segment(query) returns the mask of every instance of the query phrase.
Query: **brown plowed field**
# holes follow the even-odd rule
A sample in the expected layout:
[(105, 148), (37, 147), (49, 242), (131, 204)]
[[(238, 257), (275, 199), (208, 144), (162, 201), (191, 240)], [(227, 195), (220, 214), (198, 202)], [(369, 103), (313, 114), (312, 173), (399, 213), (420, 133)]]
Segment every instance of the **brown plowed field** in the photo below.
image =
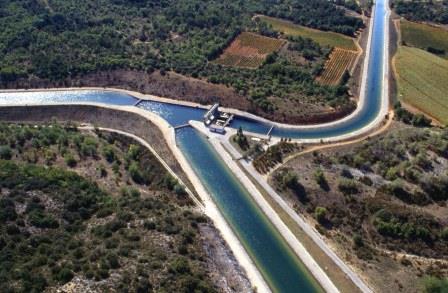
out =
[(330, 55), (328, 60), (326, 62), (324, 70), (320, 77), (318, 79), (319, 82), (325, 85), (337, 85), (340, 81), (345, 71), (351, 69), (357, 57), (358, 53), (357, 51), (343, 49), (339, 48), (335, 48)]
[(227, 47), (221, 56), (213, 62), (226, 66), (250, 68), (257, 68), (262, 64), (268, 55), (280, 49), (286, 41), (277, 39), (266, 37), (253, 33), (247, 32), (243, 32)]

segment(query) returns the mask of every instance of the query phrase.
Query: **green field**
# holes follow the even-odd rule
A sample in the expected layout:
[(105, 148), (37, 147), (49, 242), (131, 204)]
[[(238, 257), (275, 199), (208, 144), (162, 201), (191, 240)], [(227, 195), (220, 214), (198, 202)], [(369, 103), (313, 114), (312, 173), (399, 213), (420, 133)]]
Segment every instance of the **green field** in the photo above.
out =
[(443, 124), (448, 124), (448, 60), (436, 56), (420, 49), (403, 46), (401, 46), (398, 51), (395, 57), (395, 64), (398, 75), (399, 98), (404, 102), (409, 104), (427, 114), (437, 119)]
[(401, 28), (402, 40), (406, 43), (404, 44), (427, 50), (428, 47), (432, 47), (441, 50), (445, 50), (443, 57), (448, 59), (448, 31), (441, 28), (434, 27), (429, 25), (411, 22), (402, 19), (401, 24)]
[(306, 37), (312, 39), (318, 43), (323, 46), (337, 47), (350, 50), (356, 50), (358, 49), (354, 41), (354, 39), (337, 33), (317, 30), (294, 24), (291, 22), (280, 19), (264, 16), (259, 16), (261, 20), (271, 25), (273, 29), (277, 31), (282, 32), (286, 35)]

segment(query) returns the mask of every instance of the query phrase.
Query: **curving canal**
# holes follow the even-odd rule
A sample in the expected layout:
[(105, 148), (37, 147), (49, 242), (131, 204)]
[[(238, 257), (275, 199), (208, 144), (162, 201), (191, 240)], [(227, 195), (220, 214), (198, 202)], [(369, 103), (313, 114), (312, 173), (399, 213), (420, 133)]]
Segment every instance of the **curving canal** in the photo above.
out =
[[(234, 231), (272, 290), (276, 292), (318, 292), (323, 291), (279, 233), (253, 200), (244, 187), (220, 158), (206, 138), (192, 128), (183, 128), (176, 131), (176, 139), (180, 148), (199, 178)], [(273, 127), (272, 136), (298, 138), (326, 138), (354, 132), (374, 121), (381, 111), (384, 68), (383, 64), (385, 45), (386, 6), (387, 0), (377, 0), (375, 7), (374, 25), (372, 33), (365, 101), (355, 116), (341, 123), (325, 127), (300, 129)], [(79, 91), (0, 93), (0, 104), (47, 104), (51, 103), (64, 104), (89, 102), (118, 105), (134, 105), (137, 100), (132, 96), (117, 92), (95, 91)], [(183, 124), (191, 120), (201, 120), (205, 110), (196, 108), (150, 101), (139, 102), (138, 107), (157, 114), (174, 126)], [(232, 122), (231, 127), (241, 127), (247, 131), (264, 134), (271, 128), (271, 124), (237, 117)]]

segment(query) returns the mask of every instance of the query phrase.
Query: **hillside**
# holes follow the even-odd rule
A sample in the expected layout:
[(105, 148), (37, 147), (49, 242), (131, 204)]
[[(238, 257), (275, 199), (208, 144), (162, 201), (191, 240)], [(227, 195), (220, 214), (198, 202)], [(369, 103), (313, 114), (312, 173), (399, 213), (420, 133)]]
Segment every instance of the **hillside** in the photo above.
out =
[(334, 148), (330, 150), (317, 151), (297, 157), (287, 163), (270, 176), (270, 183), (298, 213), (305, 216), (327, 240), (332, 243), (341, 257), (354, 266), (366, 277), (378, 292), (419, 292), (434, 279), (423, 280), (424, 275), (439, 278), (448, 278), (448, 249), (448, 192), (448, 129), (426, 128), (416, 128), (396, 122), (390, 132), (358, 144)]
[[(269, 29), (257, 25), (251, 18), (258, 13), (287, 19), (295, 23), (322, 30), (339, 32), (351, 36), (364, 25), (360, 19), (345, 15), (343, 10), (324, 0), (303, 1), (295, 0), (281, 0), (274, 5), (269, 1), (217, 1), (213, 0), (201, 1), (125, 1), (115, 0), (87, 1), (70, 1), (54, 0), (46, 1), (14, 0), (0, 2), (0, 73), (0, 86), (10, 88), (88, 86), (112, 86), (179, 99), (190, 99), (196, 102), (212, 102), (218, 100), (225, 106), (238, 105), (240, 109), (253, 112), (268, 118), (291, 123), (325, 121), (345, 115), (353, 109), (346, 90), (338, 87), (324, 87), (314, 83), (314, 71), (290, 62), (285, 65), (294, 65), (293, 73), (275, 70), (264, 70), (263, 66), (256, 70), (225, 68), (210, 61), (215, 60), (241, 31), (249, 31), (271, 36)], [(282, 105), (298, 101), (316, 109), (310, 113), (287, 113)], [(283, 66), (282, 60), (277, 60), (276, 66)], [(262, 83), (257, 82), (261, 76), (265, 79)]]
[(196, 210), (181, 185), (169, 175), (152, 153), (125, 137), (98, 131), (83, 132), (70, 125), (60, 126), (55, 124), (36, 128), (25, 125), (0, 124), (0, 280), (3, 292), (56, 292), (60, 290), (74, 290), (78, 292), (108, 292), (115, 291), (148, 292), (153, 290), (167, 292), (209, 292), (250, 290), (250, 285), (218, 233), (203, 215)]
[(414, 21), (423, 21), (439, 23), (444, 24), (448, 24), (448, 3), (442, 0), (430, 1), (418, 1), (400, 0), (396, 0), (394, 4), (395, 9), (398, 14), (405, 17), (406, 19)]

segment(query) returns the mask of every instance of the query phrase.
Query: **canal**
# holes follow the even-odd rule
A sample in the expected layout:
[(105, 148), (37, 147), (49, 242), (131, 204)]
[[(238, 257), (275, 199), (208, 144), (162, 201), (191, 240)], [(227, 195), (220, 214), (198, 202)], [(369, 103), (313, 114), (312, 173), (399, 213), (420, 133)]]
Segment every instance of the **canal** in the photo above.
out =
[[(191, 128), (184, 128), (176, 131), (176, 139), (181, 150), (235, 233), (273, 291), (278, 292), (321, 292), (321, 288), (272, 224), (252, 199), (249, 193), (229, 169), (203, 135)], [(383, 66), (385, 45), (384, 29), (387, 24), (385, 15), (387, 10), (385, 6), (386, 0), (377, 0), (375, 7), (375, 13), (370, 52), (365, 101), (357, 114), (344, 122), (319, 128), (299, 129), (275, 127), (271, 134), (280, 137), (303, 138), (327, 138), (354, 132), (370, 123), (379, 115), (381, 106), (384, 70)], [(0, 104), (18, 104), (22, 105), (55, 103), (60, 104), (91, 102), (118, 105), (134, 105), (137, 100), (131, 96), (118, 92), (78, 90), (74, 91), (0, 93)], [(197, 108), (143, 100), (138, 107), (157, 114), (173, 126), (184, 124), (190, 120), (201, 120), (205, 110)], [(262, 134), (266, 134), (272, 125), (236, 116), (231, 125), (234, 129), (240, 127), (248, 131)]]

